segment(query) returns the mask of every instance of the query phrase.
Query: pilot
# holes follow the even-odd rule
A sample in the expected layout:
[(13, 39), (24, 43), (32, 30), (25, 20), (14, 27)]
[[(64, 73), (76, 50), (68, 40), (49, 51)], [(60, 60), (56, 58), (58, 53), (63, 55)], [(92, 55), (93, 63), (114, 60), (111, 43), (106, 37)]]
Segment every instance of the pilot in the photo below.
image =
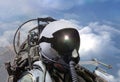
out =
[(69, 65), (70, 61), (74, 61), (77, 64), (78, 63), (80, 58), (79, 55), (78, 51), (80, 46), (80, 38), (77, 28), (78, 27), (70, 22), (63, 20), (58, 20), (60, 21), (55, 21), (51, 23), (46, 26), (41, 34), (40, 45), (40, 53), (43, 59), (43, 62), (47, 68), (47, 69), (49, 72), (52, 79), (53, 80), (55, 80), (52, 82), (71, 82), (72, 79), (70, 75), (72, 74), (70, 74)]
[[(19, 79), (19, 82), (23, 82), (26, 81), (26, 82), (30, 80), (30, 74), (32, 74), (32, 77), (36, 78), (33, 80), (36, 82), (42, 81), (43, 82), (72, 82), (72, 79), (77, 82), (78, 78), (75, 77), (77, 77), (76, 72), (70, 71), (70, 66), (74, 68), (71, 69), (75, 69), (75, 65), (80, 61), (79, 53), (78, 52), (80, 45), (80, 38), (79, 33), (77, 27), (77, 26), (72, 23), (65, 20), (60, 20), (58, 21), (54, 21), (48, 24), (43, 30), (40, 36), (39, 45), (39, 50), (40, 60), (33, 63), (33, 67), (36, 67), (30, 71), (29, 70), (29, 74), (25, 74), (24, 76)], [(37, 68), (39, 68), (42, 70), (38, 71), (36, 75), (35, 70), (37, 71), (38, 69), (36, 69)], [(82, 82), (85, 82), (84, 79), (80, 78)], [(71, 75), (73, 72), (73, 76)], [(39, 66), (37, 67), (34, 66)], [(29, 80), (28, 78), (29, 76)]]
[[(39, 59), (38, 59), (32, 63), (32, 67), (31, 69), (27, 69), (29, 63), (28, 62), (30, 60), (26, 59), (24, 61), (28, 63), (23, 64), (23, 62), (17, 67), (22, 66), (8, 75), (15, 75), (14, 76), (15, 80), (8, 82), (103, 82), (102, 80), (100, 81), (96, 81), (96, 76), (92, 75), (87, 69), (87, 71), (83, 68), (78, 66), (78, 62), (80, 61), (79, 51), (78, 53), (80, 46), (80, 38), (78, 30), (78, 26), (68, 21), (64, 20), (58, 20), (60, 21), (55, 21), (51, 22), (45, 26), (40, 35), (39, 44)], [(25, 49), (19, 54), (23, 54), (25, 53)], [(23, 45), (27, 45), (27, 43), (26, 43)], [(31, 52), (35, 52), (37, 51), (33, 51)], [(17, 61), (19, 59), (18, 57)], [(10, 69), (9, 69), (7, 70), (12, 70)], [(25, 48), (27, 48), (26, 46)], [(22, 68), (22, 72), (21, 70)], [(13, 74), (14, 73), (16, 74)]]
[(95, 74), (94, 74), (88, 70), (82, 67), (81, 68), (79, 64), (78, 66), (78, 62), (80, 61), (80, 56), (78, 50), (79, 52), (80, 44), (80, 36), (78, 30), (78, 26), (72, 23), (65, 20), (58, 20), (60, 21), (56, 21), (52, 22), (45, 27), (41, 34), (40, 39), (40, 54), (42, 59), (41, 59), (43, 63), (46, 67), (46, 68), (49, 73), (51, 78), (52, 78), (52, 82), (107, 82), (100, 77)]

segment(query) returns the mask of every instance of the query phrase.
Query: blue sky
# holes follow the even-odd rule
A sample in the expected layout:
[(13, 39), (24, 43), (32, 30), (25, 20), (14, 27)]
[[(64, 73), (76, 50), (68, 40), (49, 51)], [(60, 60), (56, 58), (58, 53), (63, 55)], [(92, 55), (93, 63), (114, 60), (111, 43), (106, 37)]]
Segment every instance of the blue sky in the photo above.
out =
[(10, 44), (11, 42), (11, 38), (13, 35), (16, 28), (25, 21), (29, 20), (27, 19), (42, 17), (50, 16), (57, 19), (65, 19), (69, 20), (78, 25), (80, 30), (79, 31), (81, 35), (81, 48), (80, 53), (83, 59), (90, 59), (94, 57), (96, 57), (102, 61), (107, 62), (105, 63), (111, 64), (113, 65), (113, 69), (108, 71), (112, 76), (112, 80), (109, 82), (118, 82), (116, 79), (120, 78), (120, 43), (119, 39), (120, 33), (120, 4), (120, 0), (74, 0), (54, 0), (56, 1), (50, 0), (11, 0), (0, 0), (0, 47), (5, 47), (5, 46)]

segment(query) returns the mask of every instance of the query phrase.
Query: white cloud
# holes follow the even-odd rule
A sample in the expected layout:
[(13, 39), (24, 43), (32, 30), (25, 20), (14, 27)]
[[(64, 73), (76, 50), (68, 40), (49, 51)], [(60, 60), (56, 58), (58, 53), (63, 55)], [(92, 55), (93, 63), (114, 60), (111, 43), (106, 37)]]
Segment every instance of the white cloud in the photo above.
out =
[(120, 82), (120, 69), (117, 74), (119, 76), (115, 77), (112, 75), (108, 74), (104, 74), (98, 71), (95, 71), (96, 74), (105, 79), (109, 82)]
[[(13, 40), (13, 39), (15, 32), (19, 26), (18, 25), (22, 24), (18, 21), (16, 21), (14, 22), (6, 23), (0, 22), (1, 27), (1, 31), (2, 29), (3, 31), (0, 37), (0, 47), (5, 47), (11, 44), (12, 44)], [(37, 22), (36, 21), (34, 22), (30, 22), (24, 25), (20, 30), (20, 41), (22, 44), (23, 40), (24, 42), (27, 37), (28, 31), (33, 28), (37, 26)], [(17, 34), (16, 38), (17, 40), (17, 36), (18, 36)]]
[(107, 0), (97, 0), (99, 1), (93, 0), (79, 0), (75, 1), (71, 0), (54, 0), (56, 1), (48, 0), (24, 0), (25, 1), (17, 0), (0, 0), (0, 18), (5, 20), (6, 19), (11, 18), (17, 16), (16, 19), (19, 15), (20, 17), (22, 16), (31, 17), (35, 16), (33, 17), (38, 16), (46, 16), (46, 11), (47, 13), (47, 14), (53, 12), (56, 14), (60, 13), (65, 14), (61, 12), (58, 11), (61, 11), (62, 9), (62, 11), (70, 9), (74, 8), (72, 7), (83, 5), (89, 3), (100, 2), (109, 1)]
[[(120, 35), (120, 30), (116, 29), (113, 27), (106, 25), (99, 24), (98, 22), (93, 22), (95, 23), (91, 23), (87, 26), (81, 28), (83, 29), (79, 30), (79, 31), (81, 38), (81, 46), (79, 51), (81, 56), (83, 57), (90, 58), (94, 58), (94, 56), (97, 57), (103, 57), (104, 59), (104, 55), (112, 55), (118, 53), (120, 53), (119, 48), (118, 48), (114, 45), (117, 44), (115, 39), (118, 39), (115, 37)], [(118, 70), (118, 72), (117, 77), (114, 76), (110, 74), (105, 75), (101, 73), (98, 71), (96, 71), (97, 74), (105, 79), (109, 82), (120, 82), (120, 70)], [(115, 66), (114, 64), (113, 66)], [(118, 65), (119, 67), (119, 64)]]
[(13, 29), (19, 26), (20, 22), (21, 21), (8, 22), (4, 22), (0, 21), (0, 29), (3, 30), (8, 30)]
[(5, 18), (9, 16), (11, 16), (9, 17), (16, 15), (14, 16), (19, 15), (22, 14), (20, 13), (24, 14), (28, 12), (29, 10), (29, 6), (28, 6), (26, 1), (16, 0), (12, 0), (14, 1), (9, 0), (5, 1), (7, 0), (3, 0), (1, 1), (0, 2), (1, 2), (0, 5), (0, 12), (1, 10), (0, 16), (1, 18)]
[(0, 20), (0, 27), (1, 31), (0, 40), (0, 47), (4, 47), (10, 45), (12, 43), (14, 32), (15, 34), (15, 31), (20, 23), (20, 21), (10, 22), (1, 22)]
[(37, 7), (38, 7), (50, 10), (53, 9), (60, 10), (64, 10), (69, 9), (75, 6), (75, 5), (82, 4), (86, 1), (82, 0), (74, 1), (75, 2), (68, 0), (54, 0), (56, 1), (48, 0), (37, 0), (35, 1), (30, 1), (32, 2), (32, 6)]
[[(13, 1), (9, 0), (0, 0), (0, 10), (1, 14), (0, 12), (0, 18), (6, 20), (4, 19), (8, 20), (7, 19), (12, 17), (17, 16), (16, 19), (18, 16), (22, 16), (22, 15), (27, 17), (28, 15), (28, 17), (34, 15), (42, 15), (40, 14), (47, 11), (46, 7), (51, 8), (49, 9), (53, 8), (50, 6), (54, 6), (57, 5), (57, 1), (42, 0), (38, 1), (39, 0), (34, 1), (30, 1), (26, 0), (23, 1), (19, 0), (11, 0)], [(50, 5), (50, 4), (54, 4), (55, 5)]]
[(16, 16), (22, 16), (22, 15), (27, 17), (28, 15), (28, 17), (37, 16), (42, 16), (46, 15), (45, 16), (47, 15), (44, 13), (49, 12), (50, 14), (50, 9), (52, 13), (53, 11), (57, 13), (59, 13), (55, 10), (61, 10), (59, 11), (63, 10), (67, 10), (72, 8), (77, 5), (81, 5), (86, 3), (89, 1), (85, 0), (71, 1), (73, 0), (69, 1), (71, 0), (54, 0), (56, 1), (48, 0), (34, 0), (36, 1), (30, 0), (23, 0), (25, 1), (17, 0), (11, 0), (13, 1), (9, 0), (0, 0), (0, 13), (1, 11), (0, 16), (1, 19), (6, 19)]
[(10, 45), (11, 43), (12, 38), (13, 40), (12, 36), (14, 32), (15, 31), (5, 31), (3, 35), (1, 36), (0, 37), (0, 47), (5, 47)]
[(111, 38), (117, 35), (115, 34), (120, 34), (120, 31), (116, 29), (115, 29), (112, 27), (105, 25), (100, 25), (99, 23), (95, 22), (94, 23), (90, 23), (89, 25), (84, 27), (80, 30), (79, 31), (81, 37), (81, 41), (80, 54), (83, 56), (88, 55), (86, 56), (90, 55), (88, 56), (98, 55), (96, 56), (105, 55), (111, 54), (117, 52), (118, 52), (120, 53), (119, 49), (115, 47), (115, 41)]

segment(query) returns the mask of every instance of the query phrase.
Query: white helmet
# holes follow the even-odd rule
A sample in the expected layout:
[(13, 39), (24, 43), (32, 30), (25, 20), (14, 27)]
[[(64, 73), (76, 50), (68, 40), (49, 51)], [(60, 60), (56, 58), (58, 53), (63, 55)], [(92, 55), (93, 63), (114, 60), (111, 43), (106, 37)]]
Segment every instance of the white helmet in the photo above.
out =
[(79, 34), (77, 30), (77, 25), (74, 24), (68, 21), (64, 20), (58, 20), (60, 21), (55, 21), (48, 24), (44, 29), (41, 34), (40, 38), (41, 44), (40, 42), (41, 53), (43, 57), (48, 58), (48, 59), (53, 61), (57, 61), (58, 58), (62, 58), (66, 63), (69, 63), (70, 60), (74, 60), (77, 64), (79, 60), (79, 56), (78, 52), (80, 44), (80, 38)]

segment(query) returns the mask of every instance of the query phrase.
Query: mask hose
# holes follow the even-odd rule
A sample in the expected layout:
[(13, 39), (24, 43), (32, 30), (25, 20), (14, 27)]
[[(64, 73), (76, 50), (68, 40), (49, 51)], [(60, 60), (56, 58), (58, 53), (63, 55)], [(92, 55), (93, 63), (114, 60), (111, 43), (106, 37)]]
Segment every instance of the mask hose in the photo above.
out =
[(75, 62), (74, 61), (70, 61), (69, 63), (71, 76), (72, 78), (72, 82), (79, 82), (78, 79), (78, 77), (75, 70)]

